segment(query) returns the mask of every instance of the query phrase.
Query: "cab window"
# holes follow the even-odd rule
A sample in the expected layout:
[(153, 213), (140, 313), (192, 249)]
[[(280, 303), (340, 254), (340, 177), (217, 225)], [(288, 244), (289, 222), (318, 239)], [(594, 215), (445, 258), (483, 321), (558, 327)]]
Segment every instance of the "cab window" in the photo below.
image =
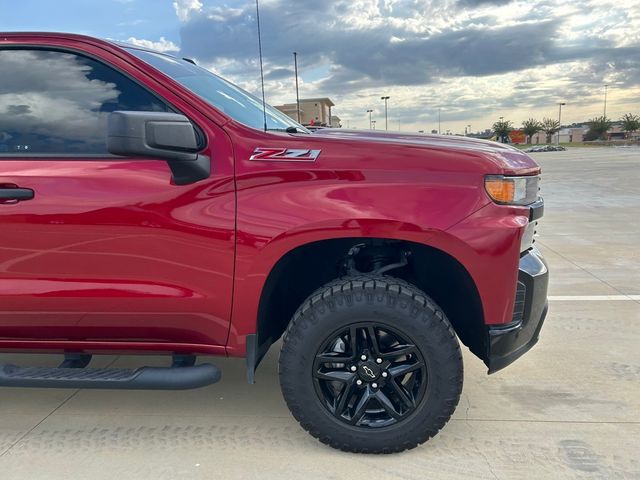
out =
[(153, 111), (172, 111), (168, 106), (148, 91), (121, 73), (108, 66), (89, 57), (65, 51), (34, 49), (0, 49), (0, 155), (23, 156), (52, 155), (107, 154), (106, 143), (106, 127), (109, 113), (118, 110)]

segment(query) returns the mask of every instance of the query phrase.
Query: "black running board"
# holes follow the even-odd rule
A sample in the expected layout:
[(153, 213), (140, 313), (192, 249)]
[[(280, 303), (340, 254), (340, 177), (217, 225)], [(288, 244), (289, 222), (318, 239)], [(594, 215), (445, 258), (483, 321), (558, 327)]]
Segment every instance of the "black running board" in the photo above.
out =
[(5, 364), (0, 366), (0, 386), (9, 387), (96, 389), (168, 390), (180, 390), (198, 388), (218, 382), (221, 377), (221, 372), (216, 366), (209, 364), (203, 364), (192, 366), (162, 368), (156, 367), (143, 367), (136, 369), (95, 368), (56, 368), (22, 367)]

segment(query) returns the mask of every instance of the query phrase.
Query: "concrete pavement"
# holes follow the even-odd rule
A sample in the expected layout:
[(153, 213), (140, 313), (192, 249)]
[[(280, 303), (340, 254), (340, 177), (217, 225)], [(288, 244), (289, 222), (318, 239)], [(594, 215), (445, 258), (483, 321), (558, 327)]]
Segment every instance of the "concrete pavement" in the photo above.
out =
[[(640, 149), (593, 148), (534, 154), (544, 168), (542, 189), (547, 205), (537, 241), (551, 267), (551, 310), (538, 345), (518, 362), (496, 375), (487, 376), (485, 366), (465, 349), (465, 385), (458, 411), (439, 435), (415, 450), (391, 456), (352, 455), (332, 450), (307, 435), (290, 416), (279, 392), (276, 370), (277, 350), (273, 348), (258, 373), (256, 386), (246, 385), (243, 360), (212, 359), (223, 368), (223, 382), (208, 388), (183, 392), (76, 391), (15, 389), (0, 389), (0, 479), (20, 480), (88, 478), (95, 479), (284, 479), (361, 479), (492, 479), (549, 478), (640, 479), (640, 302), (631, 295), (640, 295), (640, 255), (637, 245), (640, 234)], [(92, 365), (136, 366), (140, 362), (136, 357), (97, 357)], [(59, 356), (28, 356), (26, 362), (33, 365), (55, 365)], [(25, 356), (0, 355), (0, 362), (25, 362)], [(153, 358), (154, 365), (166, 365), (167, 359)], [(618, 300), (600, 300), (593, 296), (615, 296)]]

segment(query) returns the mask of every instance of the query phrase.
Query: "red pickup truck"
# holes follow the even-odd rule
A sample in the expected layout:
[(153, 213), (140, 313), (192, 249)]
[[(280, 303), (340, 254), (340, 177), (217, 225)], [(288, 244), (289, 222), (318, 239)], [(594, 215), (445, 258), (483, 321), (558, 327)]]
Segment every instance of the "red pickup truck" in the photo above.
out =
[[(70, 34), (0, 33), (0, 351), (16, 353), (59, 353), (65, 356), (58, 368), (39, 368), (0, 364), (0, 385), (13, 387), (183, 389), (213, 384), (221, 378), (217, 366), (195, 361), (198, 355), (245, 357), (249, 382), (270, 345), (282, 338), (278, 371), (283, 395), (294, 416), (313, 436), (334, 447), (355, 452), (392, 452), (412, 448), (436, 434), (452, 415), (462, 390), (463, 364), (458, 338), (494, 372), (513, 362), (536, 343), (547, 309), (547, 266), (533, 244), (536, 224), (544, 211), (538, 188), (540, 169), (530, 157), (506, 145), (459, 137), (332, 129), (311, 132), (249, 94), (188, 60), (137, 47)], [(166, 368), (142, 366), (136, 370), (88, 368), (92, 354), (165, 354), (171, 359)]]

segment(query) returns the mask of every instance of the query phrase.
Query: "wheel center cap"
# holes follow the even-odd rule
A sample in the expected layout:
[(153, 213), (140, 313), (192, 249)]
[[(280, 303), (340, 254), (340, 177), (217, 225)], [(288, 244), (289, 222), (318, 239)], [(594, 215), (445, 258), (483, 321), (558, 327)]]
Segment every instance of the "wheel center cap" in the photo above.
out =
[(378, 379), (380, 375), (380, 368), (375, 363), (371, 362), (364, 362), (359, 366), (358, 370), (358, 374), (360, 378), (364, 381), (371, 382)]

